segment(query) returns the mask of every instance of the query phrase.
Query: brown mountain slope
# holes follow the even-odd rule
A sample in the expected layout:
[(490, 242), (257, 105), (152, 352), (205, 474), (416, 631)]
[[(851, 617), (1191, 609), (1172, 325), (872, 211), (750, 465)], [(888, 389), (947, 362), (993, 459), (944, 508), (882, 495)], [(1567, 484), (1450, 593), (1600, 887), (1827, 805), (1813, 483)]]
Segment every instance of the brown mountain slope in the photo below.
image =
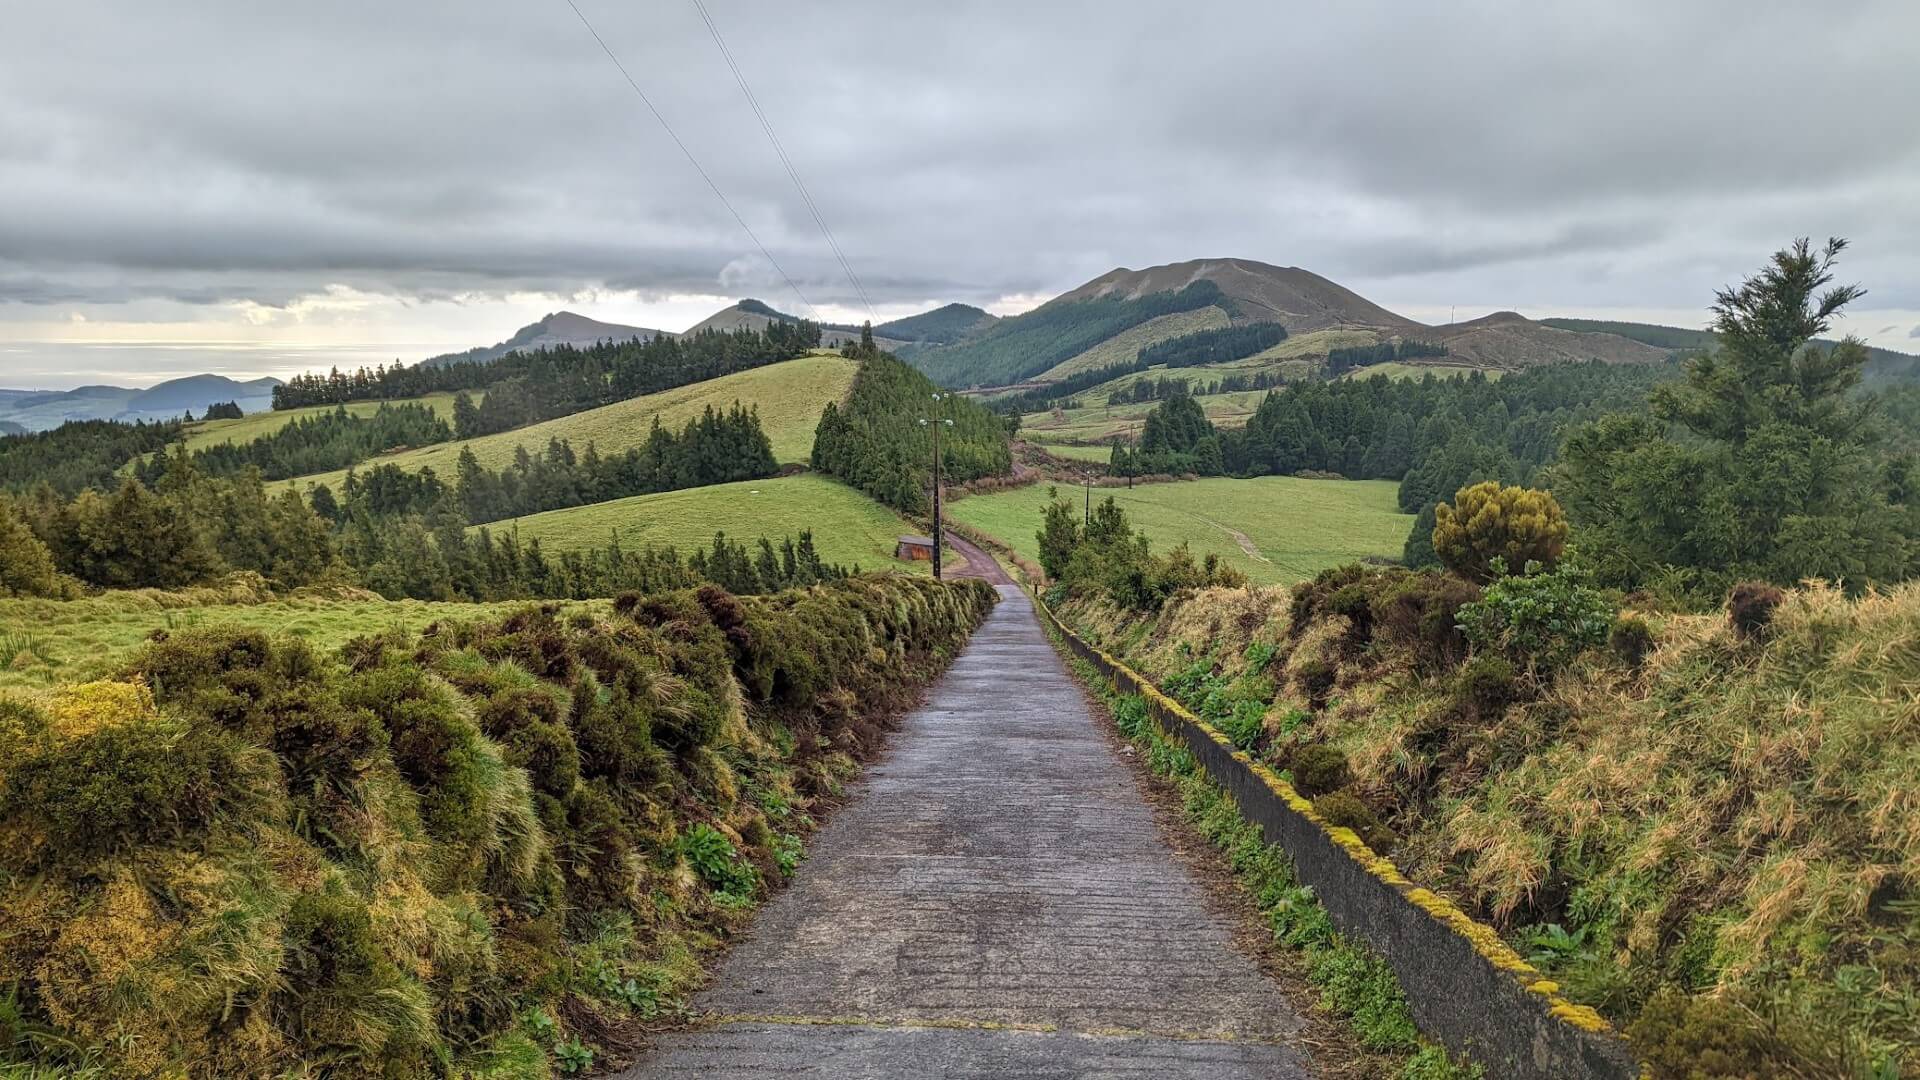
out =
[(1420, 330), (1422, 325), (1396, 314), (1319, 275), (1297, 267), (1280, 267), (1252, 260), (1227, 258), (1193, 260), (1137, 270), (1117, 268), (1057, 298), (1053, 304), (1113, 295), (1129, 300), (1153, 293), (1178, 290), (1198, 280), (1212, 281), (1240, 310), (1240, 318), (1247, 321), (1278, 321), (1293, 331), (1359, 326), (1395, 333)]
[(1615, 334), (1571, 332), (1528, 319), (1515, 312), (1505, 311), (1455, 325), (1426, 328), (1405, 336), (1447, 345), (1453, 362), (1463, 361), (1490, 368), (1511, 369), (1551, 363), (1599, 360), (1611, 363), (1657, 363), (1665, 360), (1669, 352)]

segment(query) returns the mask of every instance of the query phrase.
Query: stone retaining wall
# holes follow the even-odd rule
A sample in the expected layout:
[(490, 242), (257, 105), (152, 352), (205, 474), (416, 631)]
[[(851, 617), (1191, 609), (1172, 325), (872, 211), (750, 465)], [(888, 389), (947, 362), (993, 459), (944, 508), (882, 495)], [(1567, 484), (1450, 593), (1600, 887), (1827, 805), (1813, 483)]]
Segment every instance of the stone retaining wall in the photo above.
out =
[(1122, 692), (1144, 695), (1151, 716), (1168, 735), (1187, 745), (1209, 777), (1232, 794), (1244, 816), (1290, 856), (1299, 882), (1312, 888), (1338, 930), (1363, 941), (1383, 956), (1405, 989), (1417, 1026), (1430, 1038), (1485, 1065), (1490, 1080), (1636, 1080), (1642, 1071), (1624, 1044), (1597, 1012), (1560, 997), (1557, 987), (1507, 946), (1494, 930), (1471, 919), (1445, 899), (1403, 878), (1391, 861), (1373, 852), (1349, 829), (1324, 824), (1306, 800), (1272, 770), (1238, 749), (1221, 733), (1159, 690), (1152, 682), (1065, 628), (1036, 596), (1035, 606), (1074, 652), (1108, 677)]

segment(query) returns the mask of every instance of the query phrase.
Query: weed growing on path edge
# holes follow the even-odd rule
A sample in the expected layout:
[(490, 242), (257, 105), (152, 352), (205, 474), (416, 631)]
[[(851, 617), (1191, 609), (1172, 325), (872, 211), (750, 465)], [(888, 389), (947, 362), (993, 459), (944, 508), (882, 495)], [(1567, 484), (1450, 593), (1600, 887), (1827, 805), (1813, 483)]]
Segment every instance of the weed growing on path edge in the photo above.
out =
[[(1308, 978), (1320, 991), (1319, 1006), (1341, 1019), (1367, 1051), (1404, 1056), (1398, 1080), (1480, 1080), (1485, 1074), (1479, 1065), (1452, 1060), (1443, 1048), (1420, 1039), (1398, 981), (1379, 954), (1338, 934), (1310, 888), (1297, 884), (1290, 859), (1279, 846), (1265, 843), (1257, 826), (1243, 818), (1235, 801), (1206, 775), (1190, 752), (1167, 737), (1150, 717), (1143, 696), (1119, 694), (1090, 664), (1063, 653), (1075, 675), (1102, 701), (1122, 735), (1142, 750), (1149, 769), (1175, 786), (1189, 824), (1225, 856), (1239, 883), (1255, 903), (1271, 931), (1274, 945), (1299, 955)], [(1058, 634), (1049, 626), (1049, 637), (1058, 644)]]

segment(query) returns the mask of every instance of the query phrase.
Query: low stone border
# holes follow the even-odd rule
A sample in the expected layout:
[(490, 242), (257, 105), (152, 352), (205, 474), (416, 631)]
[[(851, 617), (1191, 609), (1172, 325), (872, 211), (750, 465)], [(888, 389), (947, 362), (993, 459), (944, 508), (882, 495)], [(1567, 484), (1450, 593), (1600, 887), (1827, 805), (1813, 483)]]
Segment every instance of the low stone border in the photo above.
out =
[(1292, 858), (1297, 880), (1311, 888), (1338, 930), (1364, 941), (1381, 954), (1399, 979), (1419, 1029), (1435, 1041), (1484, 1065), (1491, 1080), (1637, 1080), (1643, 1072), (1622, 1040), (1594, 1010), (1560, 997), (1557, 987), (1510, 948), (1493, 929), (1475, 921), (1445, 899), (1405, 879), (1391, 861), (1373, 852), (1349, 829), (1325, 824), (1306, 800), (1270, 768), (1235, 748), (1227, 737), (1158, 689), (1153, 682), (1064, 627), (1036, 594), (1035, 606), (1074, 652), (1108, 677), (1122, 692), (1142, 694), (1154, 721), (1189, 748), (1206, 774), (1233, 796), (1243, 815)]

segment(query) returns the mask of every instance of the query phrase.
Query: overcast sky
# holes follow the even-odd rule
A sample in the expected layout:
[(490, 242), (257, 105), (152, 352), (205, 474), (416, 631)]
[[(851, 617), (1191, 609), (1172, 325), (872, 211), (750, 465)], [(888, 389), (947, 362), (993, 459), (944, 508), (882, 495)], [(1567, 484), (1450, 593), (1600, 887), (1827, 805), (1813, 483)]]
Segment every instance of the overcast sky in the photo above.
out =
[[(1844, 275), (1869, 287), (1847, 328), (1880, 345), (1920, 352), (1920, 2), (1407, 2), (1035, 3), (707, 0), (710, 11), (883, 319), (953, 300), (1016, 312), (1113, 267), (1232, 255), (1315, 270), (1417, 319), (1513, 308), (1533, 316), (1592, 313), (1700, 326), (1711, 295), (1796, 235), (1851, 237)], [(0, 37), (0, 387), (145, 382), (198, 370), (269, 374), (492, 342), (555, 308), (677, 331), (740, 295), (849, 320), (865, 314), (780, 166), (690, 0), (577, 2), (799, 287), (804, 302), (774, 273), (561, 0), (330, 0), (312, 5), (229, 0), (63, 0), (10, 5)]]

